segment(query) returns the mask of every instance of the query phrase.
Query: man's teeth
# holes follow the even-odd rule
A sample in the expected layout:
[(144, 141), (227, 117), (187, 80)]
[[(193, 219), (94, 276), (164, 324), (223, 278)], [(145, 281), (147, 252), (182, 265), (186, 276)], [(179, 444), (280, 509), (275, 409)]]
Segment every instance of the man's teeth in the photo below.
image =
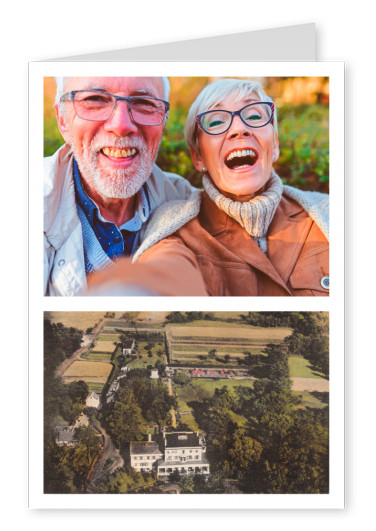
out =
[(228, 161), (232, 160), (235, 157), (241, 157), (250, 156), (255, 157), (257, 156), (254, 150), (250, 149), (243, 149), (245, 150), (240, 150), (231, 152), (226, 159)]
[(115, 149), (106, 147), (102, 149), (103, 153), (107, 156), (115, 158), (124, 158), (128, 157), (133, 156), (138, 152), (135, 148), (125, 149)]

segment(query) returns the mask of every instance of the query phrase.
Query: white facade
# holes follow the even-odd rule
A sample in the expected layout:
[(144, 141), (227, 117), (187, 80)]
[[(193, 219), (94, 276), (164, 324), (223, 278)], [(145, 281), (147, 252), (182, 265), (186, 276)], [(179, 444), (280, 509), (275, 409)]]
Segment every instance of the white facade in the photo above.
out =
[(86, 400), (86, 407), (90, 407), (99, 408), (100, 403), (100, 399), (98, 395), (94, 392), (90, 392)]
[(159, 449), (158, 445), (153, 441), (147, 441), (149, 442), (135, 443), (131, 443), (130, 448), (130, 453), (131, 467), (138, 471), (138, 472), (143, 471), (151, 472), (154, 464), (158, 460), (162, 458), (163, 456)]
[(136, 443), (131, 443), (130, 448), (130, 454), (131, 466), (138, 471), (149, 471), (156, 470), (158, 478), (166, 478), (172, 473), (177, 471), (182, 475), (192, 475), (197, 474), (210, 475), (210, 466), (206, 458), (206, 448), (204, 436), (190, 432), (172, 432), (170, 433), (164, 433), (159, 436), (159, 445), (155, 442), (150, 440), (150, 435), (148, 442)]

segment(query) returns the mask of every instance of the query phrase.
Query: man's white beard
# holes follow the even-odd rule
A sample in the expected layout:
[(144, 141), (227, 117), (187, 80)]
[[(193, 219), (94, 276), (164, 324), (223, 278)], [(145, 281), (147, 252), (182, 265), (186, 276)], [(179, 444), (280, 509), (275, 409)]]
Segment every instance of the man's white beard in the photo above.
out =
[[(132, 139), (122, 138), (109, 138), (105, 135), (99, 135), (94, 138), (89, 146), (84, 147), (81, 156), (71, 136), (70, 142), (74, 156), (76, 160), (83, 178), (89, 187), (95, 190), (101, 197), (119, 199), (125, 199), (133, 196), (137, 193), (148, 178), (150, 176), (153, 164), (158, 152), (153, 156), (153, 149), (148, 147), (142, 138), (136, 137)], [(121, 149), (137, 148), (139, 153), (135, 162), (129, 168), (121, 169), (101, 168), (99, 164), (99, 160), (101, 149), (105, 147), (111, 147)]]

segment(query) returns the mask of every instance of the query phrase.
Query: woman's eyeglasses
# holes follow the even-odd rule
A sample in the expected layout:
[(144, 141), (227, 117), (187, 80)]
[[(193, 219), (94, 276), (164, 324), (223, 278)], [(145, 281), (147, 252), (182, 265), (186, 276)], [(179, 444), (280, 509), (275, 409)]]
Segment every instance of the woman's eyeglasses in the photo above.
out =
[(247, 105), (238, 111), (216, 110), (211, 110), (197, 115), (196, 122), (202, 131), (211, 135), (217, 135), (222, 134), (229, 130), (233, 122), (234, 116), (239, 116), (243, 123), (247, 126), (253, 128), (259, 128), (268, 125), (273, 119), (275, 107), (273, 103), (269, 102), (257, 102)]

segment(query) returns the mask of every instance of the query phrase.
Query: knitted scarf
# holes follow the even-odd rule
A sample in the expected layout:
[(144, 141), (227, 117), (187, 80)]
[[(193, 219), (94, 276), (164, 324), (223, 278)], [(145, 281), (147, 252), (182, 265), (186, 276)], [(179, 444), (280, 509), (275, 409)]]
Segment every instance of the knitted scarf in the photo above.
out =
[(254, 240), (263, 252), (267, 254), (267, 232), (276, 210), (280, 202), (283, 190), (282, 182), (278, 175), (272, 169), (270, 178), (267, 183), (265, 191), (258, 196), (247, 202), (242, 202), (234, 201), (226, 197), (221, 193), (206, 173), (203, 178), (203, 185), (206, 192), (219, 208), (239, 223)]

